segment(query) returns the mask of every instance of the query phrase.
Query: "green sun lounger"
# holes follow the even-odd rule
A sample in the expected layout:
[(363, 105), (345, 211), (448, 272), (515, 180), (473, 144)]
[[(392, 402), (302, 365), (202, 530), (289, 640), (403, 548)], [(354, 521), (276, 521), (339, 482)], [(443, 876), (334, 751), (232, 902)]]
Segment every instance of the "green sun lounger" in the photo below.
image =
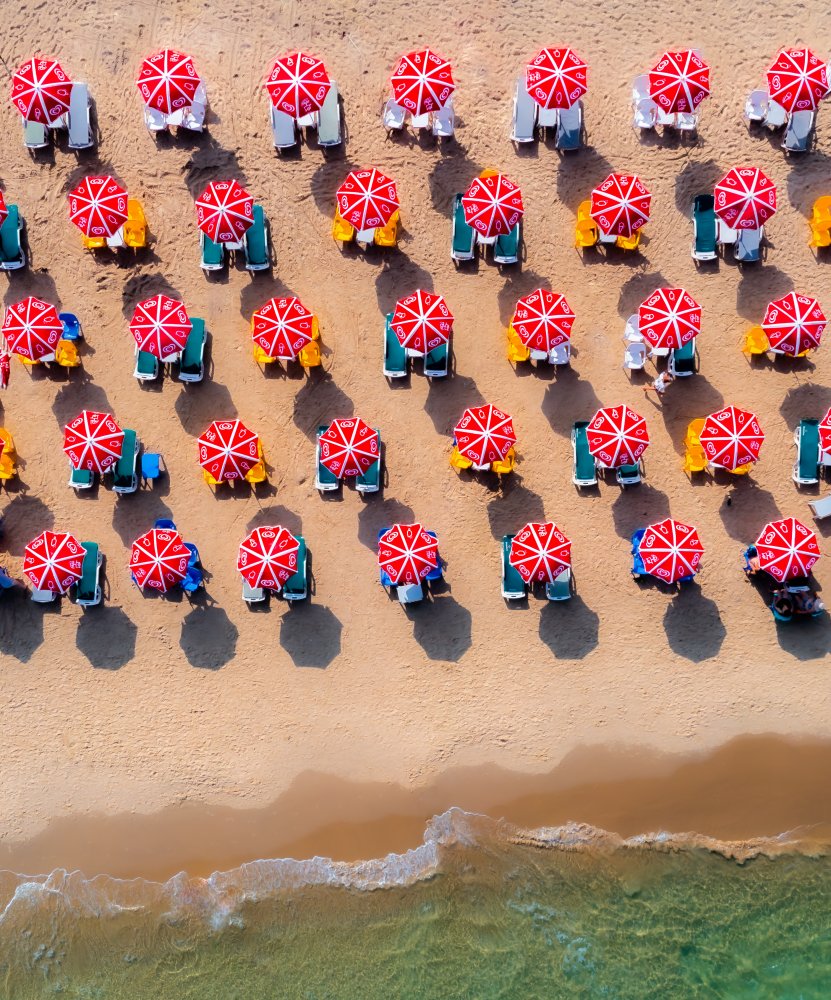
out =
[(270, 265), (268, 238), (264, 208), (256, 203), (253, 207), (253, 224), (246, 230), (244, 238), (245, 268), (250, 271), (259, 271), (268, 269)]
[(616, 474), (617, 482), (622, 486), (627, 486), (639, 484), (642, 478), (641, 468), (639, 463), (624, 465), (619, 466), (616, 470)]
[(318, 143), (322, 148), (340, 145), (342, 141), (340, 102), (339, 92), (335, 82), (331, 80), (331, 86), (320, 109), (317, 133)]
[(820, 450), (819, 443), (819, 421), (815, 419), (802, 419), (794, 435), (794, 442), (797, 448), (797, 460), (793, 468), (792, 479), (798, 485), (816, 485), (819, 481)]
[(159, 361), (152, 353), (136, 349), (136, 361), (134, 371), (134, 377), (140, 381), (153, 381), (159, 376)]
[(325, 466), (321, 461), (319, 440), (322, 434), (328, 430), (328, 425), (323, 425), (318, 427), (317, 433), (316, 456), (316, 468), (315, 485), (319, 492), (325, 492), (337, 490), (340, 486), (340, 479)]
[(714, 197), (710, 194), (702, 194), (695, 197), (693, 202), (692, 217), (694, 232), (694, 241), (692, 251), (692, 257), (698, 261), (716, 260), (717, 256), (717, 222), (714, 207)]
[(358, 476), (356, 480), (356, 490), (361, 493), (369, 493), (376, 492), (380, 489), (381, 471), (381, 450), (382, 444), (379, 432), (377, 436), (378, 460), (369, 467), (364, 474)]
[(222, 268), (224, 259), (224, 248), (222, 244), (214, 243), (204, 232), (200, 232), (201, 269), (206, 272), (219, 270)]
[(471, 260), (475, 257), (476, 237), (476, 232), (466, 221), (462, 200), (462, 194), (456, 194), (454, 198), (452, 228), (451, 257), (454, 261), (466, 261)]
[(122, 494), (135, 492), (138, 486), (137, 465), (137, 459), (139, 448), (139, 444), (136, 432), (130, 429), (125, 429), (121, 455), (113, 470), (113, 491)]
[(680, 348), (671, 350), (668, 359), (668, 371), (675, 377), (681, 378), (690, 376), (696, 373), (698, 367), (697, 358), (697, 338), (693, 337)]
[(510, 233), (498, 236), (494, 245), (493, 256), (494, 262), (500, 264), (514, 264), (518, 261), (520, 237), (520, 223), (518, 222), (513, 228)]
[(91, 542), (83, 542), (82, 547), (85, 553), (82, 565), (81, 576), (77, 584), (75, 601), (79, 606), (88, 607), (100, 604), (102, 593), (99, 581), (101, 564), (102, 560), (98, 544)]
[(179, 374), (180, 381), (187, 382), (200, 382), (204, 375), (204, 351), (206, 339), (206, 326), (204, 318), (190, 317), (191, 331), (186, 341), (185, 347), (180, 359)]
[(299, 543), (297, 555), (297, 562), (298, 568), (295, 574), (287, 580), (282, 589), (283, 598), (290, 601), (306, 599), (307, 595), (307, 548), (303, 536), (296, 536)]
[(92, 487), (94, 482), (94, 474), (92, 470), (86, 469), (76, 469), (70, 465), (70, 478), (68, 484), (71, 488), (78, 490), (86, 489)]
[(573, 473), (572, 480), (575, 486), (580, 487), (597, 486), (597, 472), (596, 461), (589, 449), (587, 435), (588, 422), (584, 421), (574, 422), (571, 435), (573, 455)]
[(560, 601), (569, 599), (572, 595), (572, 580), (570, 568), (567, 568), (556, 577), (554, 581), (546, 584), (545, 589), (546, 596), (549, 601)]
[(10, 203), (7, 207), (7, 216), (0, 227), (0, 270), (15, 270), (24, 267), (26, 263), (26, 257), (21, 244), (22, 233), (25, 224), (19, 213), (18, 205)]
[(423, 371), (425, 376), (429, 378), (438, 378), (447, 376), (449, 368), (449, 343), (443, 343), (435, 348), (426, 355), (424, 359)]
[(501, 594), (504, 600), (520, 600), (526, 597), (526, 585), (518, 570), (510, 563), (509, 559), (511, 546), (514, 535), (504, 535), (502, 541), (501, 555), (502, 569), (502, 575)]
[(408, 371), (408, 357), (406, 351), (402, 346), (391, 326), (392, 312), (386, 315), (384, 338), (384, 354), (383, 373), (385, 377), (390, 378), (406, 377)]

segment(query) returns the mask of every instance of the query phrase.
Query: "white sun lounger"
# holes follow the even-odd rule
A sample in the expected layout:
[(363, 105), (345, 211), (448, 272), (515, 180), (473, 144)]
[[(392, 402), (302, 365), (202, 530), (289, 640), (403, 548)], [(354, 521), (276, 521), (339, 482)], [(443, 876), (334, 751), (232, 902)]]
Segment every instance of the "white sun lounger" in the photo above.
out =
[(675, 122), (674, 127), (680, 131), (696, 131), (698, 127), (698, 115), (694, 113), (678, 113), (675, 117)]
[(734, 248), (735, 260), (742, 262), (756, 262), (760, 260), (761, 254), (761, 243), (764, 233), (763, 226), (758, 229), (744, 229), (738, 232)]
[(403, 128), (406, 115), (405, 109), (391, 98), (385, 103), (382, 115), (383, 124), (389, 133), (393, 131), (399, 131)]
[(627, 320), (624, 332), (624, 340), (628, 342), (633, 342), (644, 341), (639, 329), (639, 322), (638, 313), (630, 315)]
[(70, 149), (78, 150), (90, 148), (93, 144), (93, 136), (91, 127), (89, 94), (87, 84), (82, 82), (77, 82), (72, 84), (70, 99), (70, 107), (68, 117), (68, 145)]
[(448, 99), (444, 107), (433, 113), (432, 131), (434, 136), (438, 138), (450, 138), (454, 136), (455, 130), (455, 114), (451, 99)]
[(23, 136), (24, 146), (31, 151), (47, 147), (49, 144), (49, 137), (47, 128), (43, 123), (27, 121), (23, 118)]
[(317, 130), (318, 145), (322, 147), (330, 147), (340, 145), (342, 141), (341, 120), (339, 92), (336, 84), (333, 80), (331, 86), (320, 109)]
[(751, 92), (746, 99), (744, 111), (744, 118), (748, 123), (753, 122), (762, 123), (765, 119), (769, 105), (769, 92), (765, 89), (758, 89)]
[(298, 141), (298, 134), (295, 119), (271, 104), (271, 121), (273, 144), (277, 150), (290, 149), (296, 146)]
[(658, 108), (650, 98), (644, 98), (633, 103), (633, 127), (644, 129), (652, 129), (656, 126)]
[(787, 112), (785, 108), (773, 99), (769, 99), (768, 108), (764, 120), (764, 125), (770, 129), (775, 130), (784, 126), (787, 121)]
[(266, 593), (265, 589), (259, 587), (255, 588), (250, 585), (245, 578), (243, 584), (242, 596), (244, 601), (248, 605), (265, 601), (266, 597)]
[(819, 499), (808, 501), (809, 506), (815, 518), (820, 519), (831, 516), (831, 493)]
[(513, 121), (511, 137), (512, 141), (519, 144), (532, 142), (535, 137), (535, 129), (537, 110), (538, 106), (525, 87), (523, 79), (517, 79), (513, 107)]
[(814, 127), (815, 117), (814, 112), (809, 110), (794, 111), (789, 117), (782, 147), (788, 152), (806, 152), (809, 146), (811, 134)]

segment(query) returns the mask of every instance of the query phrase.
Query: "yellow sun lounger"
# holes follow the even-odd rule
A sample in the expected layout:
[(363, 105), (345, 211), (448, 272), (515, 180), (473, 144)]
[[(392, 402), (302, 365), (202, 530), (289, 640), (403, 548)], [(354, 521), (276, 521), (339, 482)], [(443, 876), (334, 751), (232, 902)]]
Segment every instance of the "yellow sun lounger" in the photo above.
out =
[(507, 356), (509, 361), (514, 364), (524, 362), (530, 360), (530, 350), (521, 340), (511, 324), (507, 332), (508, 345)]
[(280, 359), (268, 355), (259, 344), (254, 344), (253, 349), (253, 354), (255, 362), (262, 365), (275, 363)]
[(395, 247), (397, 243), (400, 218), (400, 213), (396, 210), (385, 227), (376, 228), (374, 236), (374, 244), (381, 247)]
[(144, 248), (147, 244), (146, 218), (141, 203), (135, 199), (128, 199), (128, 218), (123, 227), (123, 236), (125, 245), (132, 248)]
[(616, 241), (617, 247), (623, 250), (636, 250), (639, 246), (641, 234), (641, 230), (637, 230), (632, 236), (628, 237), (619, 236)]
[(332, 235), (335, 240), (342, 243), (350, 242), (354, 240), (356, 231), (353, 226), (342, 217), (337, 208), (332, 228)]

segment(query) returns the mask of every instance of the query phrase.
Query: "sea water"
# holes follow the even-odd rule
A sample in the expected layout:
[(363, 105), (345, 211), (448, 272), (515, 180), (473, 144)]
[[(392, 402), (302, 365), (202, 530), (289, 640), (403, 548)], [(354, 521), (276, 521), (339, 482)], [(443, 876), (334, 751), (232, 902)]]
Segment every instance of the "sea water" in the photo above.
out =
[(262, 860), (201, 880), (179, 875), (164, 884), (61, 872), (38, 878), (0, 874), (0, 997), (16, 1000), (52, 997), (112, 1000), (262, 1000), (280, 998), (331, 1000), (490, 998), (525, 1000), (560, 998), (704, 998), (805, 1000), (831, 997), (831, 860), (822, 852), (810, 854), (780, 841), (734, 847), (691, 837), (654, 836), (624, 841), (584, 827), (529, 831), (453, 810), (433, 820), (420, 847), (404, 854), (352, 865), (327, 861)]

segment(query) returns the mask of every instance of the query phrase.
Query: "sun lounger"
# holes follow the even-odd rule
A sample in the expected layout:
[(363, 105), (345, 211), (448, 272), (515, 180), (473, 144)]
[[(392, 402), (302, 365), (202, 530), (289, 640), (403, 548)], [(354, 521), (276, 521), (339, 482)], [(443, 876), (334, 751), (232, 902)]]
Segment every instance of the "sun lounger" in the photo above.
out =
[(635, 103), (642, 100), (651, 99), (648, 74), (644, 74), (634, 78), (632, 89), (632, 101)]
[(409, 362), (407, 352), (402, 346), (391, 326), (392, 313), (386, 315), (384, 337), (384, 351), (383, 374), (388, 378), (394, 378), (405, 377), (408, 373), (408, 366)]
[(222, 244), (213, 242), (205, 233), (200, 231), (201, 268), (205, 273), (219, 270), (223, 267), (224, 257), (224, 248)]
[(298, 143), (298, 133), (295, 119), (271, 104), (271, 124), (274, 147), (279, 151), (294, 148)]
[(759, 123), (763, 122), (767, 114), (769, 103), (769, 92), (764, 89), (758, 89), (751, 92), (745, 102), (744, 115), (745, 120), (749, 123), (754, 122)]
[(454, 196), (452, 228), (451, 257), (454, 261), (468, 261), (474, 258), (476, 250), (477, 235), (475, 230), (466, 222), (461, 193)]
[[(435, 567), (429, 571), (423, 579), (427, 582), (434, 582), (443, 578), (443, 571), (442, 562), (440, 554), (437, 550)], [(429, 529), (426, 533), (437, 540), (437, 536), (435, 532)]]
[(668, 359), (668, 370), (670, 374), (677, 378), (687, 377), (695, 374), (698, 369), (697, 338), (692, 338), (680, 348), (671, 350)]
[(266, 592), (264, 588), (258, 587), (253, 587), (248, 583), (247, 579), (243, 579), (242, 597), (245, 602), (249, 606), (256, 603), (260, 603), (266, 600)]
[(245, 231), (244, 242), (245, 268), (252, 272), (266, 270), (271, 266), (268, 233), (264, 208), (256, 203), (253, 207), (253, 224)]
[(449, 360), (450, 352), (448, 343), (444, 343), (436, 347), (425, 356), (423, 366), (423, 372), (426, 378), (439, 378), (447, 376), (449, 368)]
[(318, 491), (323, 492), (334, 491), (340, 488), (340, 478), (330, 471), (321, 461), (319, 440), (321, 436), (328, 429), (328, 425), (323, 425), (318, 427), (317, 433), (316, 450), (315, 458), (316, 462), (315, 486)]
[(545, 588), (546, 598), (550, 601), (560, 601), (570, 599), (572, 595), (572, 576), (570, 568), (567, 568), (557, 576), (553, 582), (546, 583)]
[(400, 604), (408, 604), (420, 602), (424, 596), (422, 583), (415, 584), (399, 585), (397, 588), (397, 597)]
[(406, 116), (406, 110), (391, 98), (385, 103), (382, 115), (383, 124), (389, 134), (394, 131), (399, 131), (403, 128)]
[(444, 107), (433, 113), (432, 130), (434, 137), (439, 138), (452, 138), (455, 133), (455, 114), (452, 102), (449, 98)]
[(501, 595), (505, 600), (523, 600), (526, 596), (526, 585), (518, 571), (510, 562), (509, 557), (513, 535), (505, 535), (502, 540), (501, 553), (502, 574)]
[(101, 602), (102, 594), (100, 583), (100, 570), (102, 559), (98, 544), (91, 542), (82, 542), (82, 547), (85, 553), (82, 565), (81, 576), (76, 586), (75, 597), (75, 603), (83, 607), (91, 607), (97, 605)]
[(113, 468), (113, 490), (118, 494), (126, 494), (135, 492), (138, 486), (137, 463), (139, 448), (139, 443), (136, 432), (130, 429), (125, 429), (120, 458)]
[(623, 366), (624, 370), (641, 370), (644, 368), (648, 355), (647, 347), (643, 341), (626, 341)]
[(588, 421), (578, 421), (573, 424), (571, 437), (573, 454), (573, 472), (572, 483), (579, 488), (597, 486), (597, 467), (595, 459), (589, 450), (587, 435)]
[(283, 586), (282, 595), (287, 601), (304, 600), (307, 596), (308, 591), (307, 576), (307, 548), (305, 540), (302, 536), (296, 536), (299, 544), (297, 555), (297, 570), (294, 575), (287, 580)]
[(134, 377), (139, 381), (153, 381), (159, 376), (159, 361), (152, 353), (139, 350), (137, 347), (135, 352), (136, 360), (134, 371)]
[(91, 127), (90, 112), (90, 102), (87, 84), (80, 82), (74, 82), (71, 87), (70, 102), (68, 117), (68, 148), (76, 150), (90, 148), (94, 141)]
[(555, 142), (555, 148), (565, 151), (571, 151), (579, 149), (582, 143), (582, 129), (583, 125), (582, 104), (579, 100), (571, 108), (559, 110), (557, 114), (557, 128)]
[(123, 244), (134, 249), (144, 248), (147, 244), (147, 226), (146, 219), (142, 205), (137, 199), (128, 199), (128, 218), (122, 228)]
[(344, 244), (355, 240), (355, 228), (341, 216), (337, 207), (332, 228), (332, 236), (339, 243)]
[(342, 144), (342, 134), (340, 104), (340, 99), (337, 86), (333, 80), (331, 86), (320, 109), (317, 128), (317, 135), (318, 145), (324, 148), (336, 146)]
[(633, 127), (645, 130), (649, 130), (654, 129), (657, 121), (658, 108), (651, 98), (643, 98), (633, 103)]
[(146, 106), (144, 108), (144, 121), (147, 128), (151, 133), (159, 133), (168, 130), (167, 116), (157, 109)]
[(83, 338), (83, 334), (80, 322), (77, 316), (71, 313), (66, 312), (62, 312), (58, 314), (63, 326), (61, 339), (69, 341), (76, 341)]
[[(400, 222), (400, 215), (399, 211), (395, 211), (386, 225), (375, 229), (372, 236), (372, 241), (376, 246), (388, 248), (397, 246), (398, 233)], [(361, 234), (358, 234), (356, 238), (361, 242)]]
[(493, 257), (495, 263), (505, 265), (511, 265), (518, 262), (520, 238), (520, 222), (517, 222), (509, 234), (498, 235), (494, 244)]
[(53, 591), (46, 589), (43, 590), (32, 588), (31, 593), (31, 601), (38, 603), (49, 603), (55, 600), (57, 594)]
[(0, 270), (10, 271), (20, 269), (26, 265), (26, 257), (22, 245), (22, 235), (25, 225), (24, 219), (20, 216), (18, 206), (14, 204), (7, 204), (7, 216), (0, 228)]
[(518, 144), (533, 142), (535, 138), (535, 128), (538, 105), (528, 92), (523, 78), (519, 78), (516, 82), (513, 109), (511, 140)]
[(157, 518), (154, 523), (154, 529), (175, 531), (177, 530), (175, 522), (173, 520), (166, 518)]
[(734, 248), (735, 259), (741, 263), (758, 262), (761, 258), (761, 243), (765, 230), (761, 227), (757, 229), (743, 229), (738, 232)]
[(67, 485), (76, 490), (81, 490), (91, 488), (94, 483), (94, 474), (92, 470), (86, 469), (77, 469), (70, 465), (70, 477)]
[(794, 443), (797, 449), (797, 459), (793, 468), (792, 477), (795, 484), (799, 486), (808, 485), (815, 485), (819, 482), (820, 460), (819, 431), (819, 421), (815, 419), (802, 419), (794, 435)]
[(639, 462), (634, 464), (619, 466), (616, 470), (616, 477), (618, 484), (624, 487), (638, 484), (642, 481), (641, 466)]
[(378, 460), (371, 465), (365, 472), (357, 477), (355, 487), (359, 493), (371, 493), (376, 492), (380, 489), (381, 473), (381, 451), (382, 445), (380, 433), (377, 433)]
[(763, 122), (764, 125), (771, 130), (775, 130), (784, 126), (787, 121), (787, 112), (785, 108), (773, 99), (769, 99), (768, 107)]
[(685, 440), (685, 453), (683, 467), (683, 471), (688, 475), (706, 471), (709, 464), (705, 453), (699, 441), (694, 443)]
[(717, 219), (714, 209), (714, 197), (709, 194), (700, 194), (694, 198), (692, 210), (692, 217), (694, 236), (692, 251), (692, 258), (698, 261), (705, 261), (717, 259)]
[(633, 558), (632, 576), (636, 579), (643, 575), (646, 575), (646, 570), (641, 556), (639, 550), (639, 545), (645, 534), (645, 529), (637, 529), (631, 537), (631, 554)]
[(812, 500), (808, 501), (809, 507), (811, 508), (813, 515), (816, 519), (820, 519), (831, 516), (831, 494), (829, 494), (820, 499)]
[(39, 122), (31, 122), (23, 119), (23, 138), (24, 146), (31, 151), (35, 151), (47, 147), (50, 141), (48, 131), (45, 125)]
[(815, 117), (814, 112), (809, 110), (800, 110), (792, 113), (789, 117), (782, 147), (788, 152), (806, 152), (809, 148), (811, 136), (814, 127)]
[(204, 351), (206, 340), (206, 325), (204, 319), (196, 317), (190, 317), (191, 330), (180, 358), (179, 381), (190, 383), (202, 381), (204, 374)]

